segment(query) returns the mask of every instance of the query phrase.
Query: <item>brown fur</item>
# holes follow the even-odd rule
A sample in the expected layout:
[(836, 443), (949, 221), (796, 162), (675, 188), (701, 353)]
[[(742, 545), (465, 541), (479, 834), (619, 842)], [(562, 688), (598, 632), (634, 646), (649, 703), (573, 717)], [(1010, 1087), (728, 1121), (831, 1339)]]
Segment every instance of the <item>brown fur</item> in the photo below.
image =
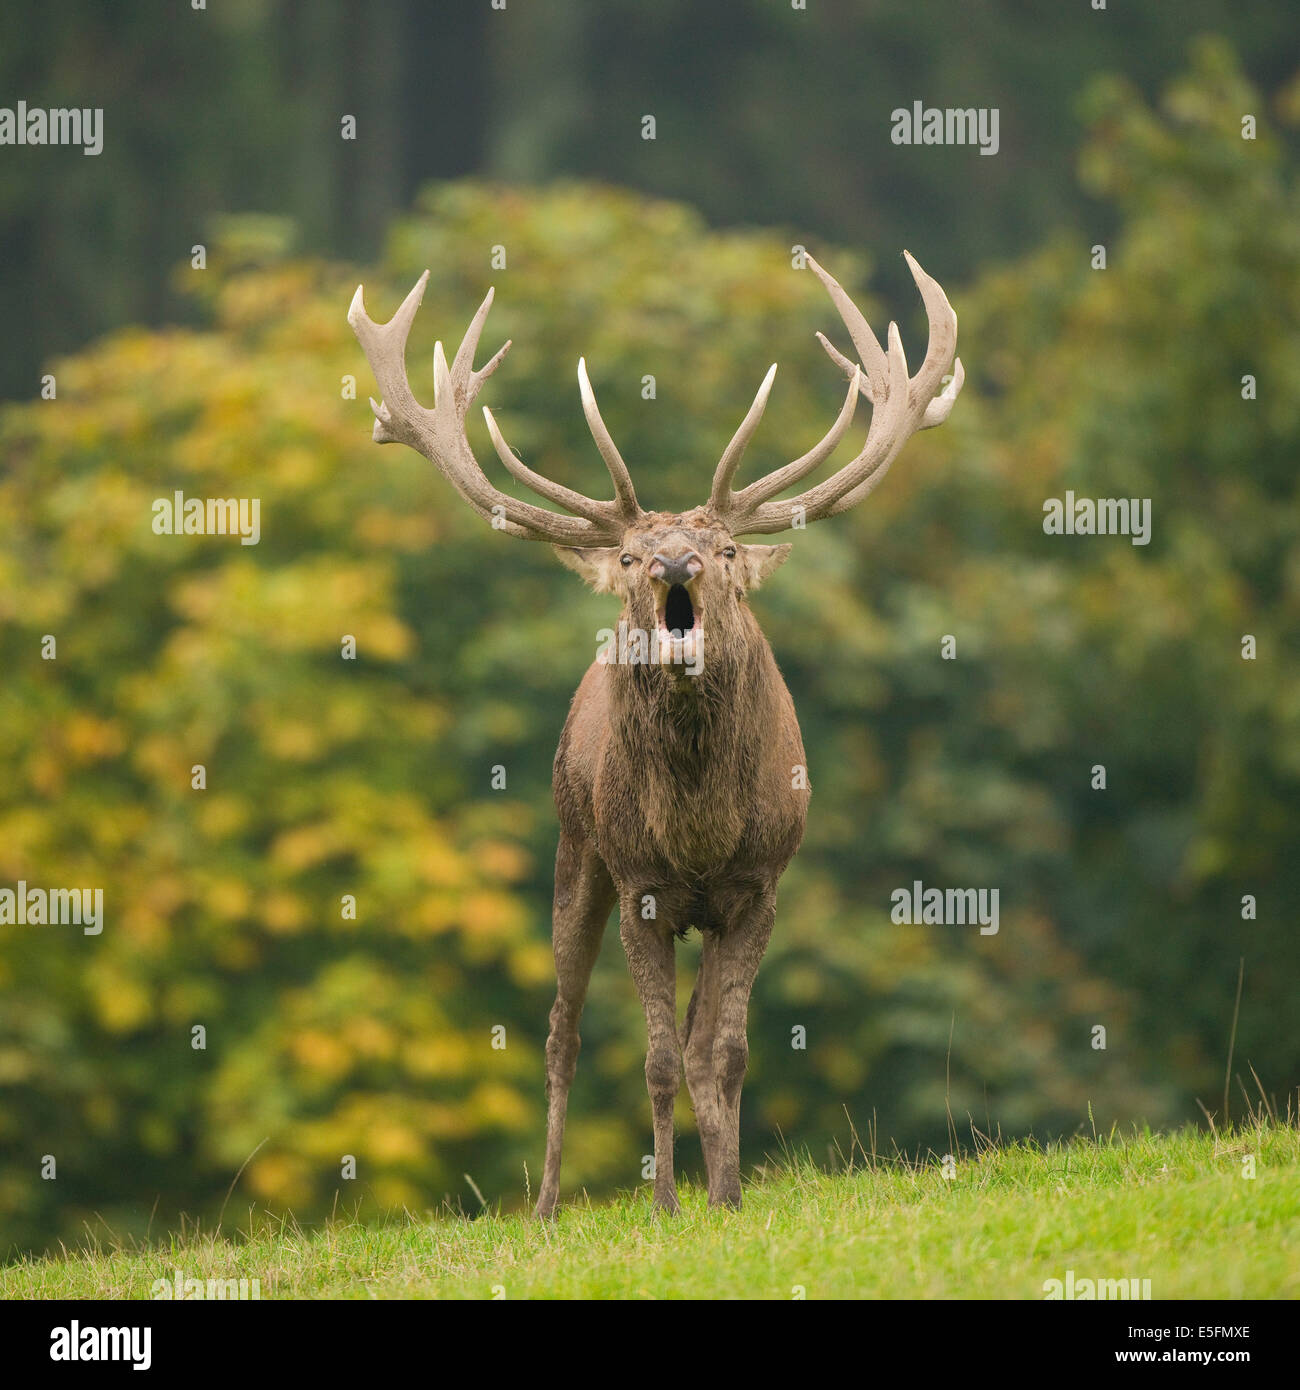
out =
[[(747, 1062), (746, 1019), (750, 990), (772, 928), (778, 880), (802, 839), (808, 796), (803, 747), (792, 701), (745, 596), (791, 547), (739, 546), (716, 518), (703, 509), (685, 515), (649, 514), (629, 528), (620, 547), (559, 552), (599, 590), (621, 594), (625, 622), (654, 631), (668, 588), (648, 573), (652, 557), (695, 551), (704, 566), (687, 587), (704, 624), (704, 659), (698, 676), (672, 665), (592, 664), (577, 690), (555, 759), (554, 791), (561, 824), (553, 929), (558, 988), (547, 1047), (548, 1145), (537, 1213), (552, 1215), (557, 1200), (563, 1123), (578, 1050), (578, 1019), (610, 908), (618, 901), (622, 941), (650, 1035), (646, 1071), (654, 1119), (656, 1205), (675, 1212), (672, 1112), (684, 1068), (701, 1131), (711, 1204), (739, 1205), (739, 1099)], [(699, 978), (679, 1037), (676, 1022), (674, 941), (692, 926), (705, 936)]]
[[(578, 1022), (610, 908), (618, 900), (623, 944), (648, 1025), (647, 1080), (653, 1108), (656, 1206), (675, 1211), (672, 1114), (683, 1068), (700, 1125), (711, 1204), (739, 1205), (739, 1098), (747, 1062), (746, 1017), (751, 986), (773, 925), (777, 881), (802, 839), (808, 793), (802, 744), (792, 701), (744, 597), (788, 556), (790, 546), (739, 545), (734, 535), (777, 533), (840, 513), (870, 495), (911, 433), (944, 423), (961, 388), (965, 372), (955, 355), (957, 320), (940, 286), (903, 252), (928, 311), (930, 334), (924, 362), (911, 378), (895, 324), (885, 351), (840, 285), (810, 256), (806, 263), (828, 291), (862, 361), (857, 366), (818, 334), (827, 352), (848, 377), (848, 392), (836, 422), (812, 450), (738, 492), (731, 485), (773, 385), (774, 365), (716, 467), (708, 504), (684, 515), (642, 512), (628, 470), (600, 415), (583, 360), (578, 371), (584, 413), (615, 490), (608, 502), (587, 497), (533, 472), (507, 446), (490, 411), (483, 412), (501, 465), (538, 495), (574, 514), (558, 513), (500, 492), (483, 474), (464, 435), (466, 415), (510, 343), (478, 370), (472, 366), (494, 291), (488, 291), (451, 362), (435, 344), (433, 409), (416, 402), (404, 370), (406, 340), (429, 278), (427, 269), (388, 324), (369, 319), (359, 285), (347, 315), (373, 369), (384, 400), (372, 403), (376, 442), (404, 442), (428, 457), (474, 511), (506, 535), (555, 543), (558, 556), (601, 591), (620, 594), (626, 625), (654, 635), (655, 650), (672, 585), (689, 591), (693, 603), (673, 607), (703, 618), (704, 666), (696, 675), (685, 666), (593, 664), (578, 689), (557, 753), (553, 783), (561, 824), (552, 925), (558, 986), (547, 1045), (548, 1138), (538, 1213), (549, 1217), (557, 1202), (564, 1119), (579, 1046)], [(827, 479), (791, 497), (776, 499), (829, 458), (851, 421), (860, 392), (873, 402), (870, 429), (861, 450)], [(703, 932), (701, 968), (679, 1041), (676, 1026), (674, 943), (693, 925)], [(676, 650), (685, 655), (700, 638), (692, 631)]]

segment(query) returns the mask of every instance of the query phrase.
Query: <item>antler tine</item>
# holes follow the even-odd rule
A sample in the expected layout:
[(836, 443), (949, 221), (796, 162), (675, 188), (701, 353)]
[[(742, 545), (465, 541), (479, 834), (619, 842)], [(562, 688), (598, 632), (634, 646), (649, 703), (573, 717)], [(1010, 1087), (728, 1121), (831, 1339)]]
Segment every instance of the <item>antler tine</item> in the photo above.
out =
[(472, 371), (472, 364), (486, 319), (494, 300), (495, 288), (490, 286), (484, 298), (466, 330), (451, 366), (450, 373), (454, 385), (463, 384), (467, 387)]
[(591, 433), (613, 482), (618, 506), (623, 516), (630, 520), (641, 514), (629, 472), (601, 416), (585, 365), (585, 358), (579, 357), (578, 376), (583, 410)]
[(777, 363), (772, 363), (768, 370), (747, 413), (724, 451), (716, 468), (708, 506), (720, 513), (726, 509), (731, 493), (731, 482), (747, 447), (764, 413), (777, 369)]
[(401, 437), (394, 429), (395, 422), (387, 402), (400, 405), (405, 411), (428, 413), (415, 401), (406, 378), (404, 360), (406, 343), (413, 320), (422, 300), (429, 276), (426, 269), (387, 324), (378, 324), (370, 318), (365, 309), (362, 284), (358, 286), (349, 308), (347, 318), (370, 364), (380, 390), (381, 404), (369, 399), (376, 419), (371, 437), (377, 443), (398, 442)]
[(927, 405), (920, 429), (927, 429), (935, 427), (945, 422), (950, 414), (953, 406), (964, 385), (965, 377), (964, 367), (960, 358), (953, 359), (951, 375), (942, 392)]
[[(495, 289), (490, 287), (466, 331), (448, 373), (454, 389), (464, 393), (466, 408), (473, 403), (486, 379), (491, 376), (512, 346), (512, 340), (507, 340), (483, 368), (475, 372), (472, 367), (485, 322), (494, 300)], [(437, 344), (434, 351), (440, 351), (441, 345)]]
[[(545, 480), (510, 455), (512, 472), (541, 495), (569, 507), (578, 515), (563, 515), (508, 496), (490, 483), (475, 460), (465, 432), (466, 413), (487, 377), (494, 371), (510, 346), (509, 342), (478, 372), (473, 371), (473, 359), (494, 294), (490, 289), (468, 327), (450, 367), (440, 341), (434, 349), (434, 406), (431, 411), (415, 401), (405, 369), (405, 345), (429, 277), (427, 269), (388, 323), (376, 324), (365, 311), (362, 286), (358, 287), (347, 316), (372, 368), (383, 399), (370, 402), (376, 418), (373, 437), (379, 443), (403, 442), (429, 459), (475, 511), (507, 534), (564, 545), (616, 543), (625, 525), (615, 504), (592, 500)], [(501, 437), (489, 415), (489, 429), (496, 443)]]
[(599, 524), (608, 520), (610, 504), (596, 501), (537, 473), (522, 462), (514, 453), (502, 435), (491, 410), (485, 406), (482, 410), (492, 443), (502, 463), (512, 475), (543, 497)]
[[(959, 357), (953, 361), (952, 376), (942, 392), (929, 403), (917, 431), (937, 427), (947, 419), (952, 407), (964, 384), (964, 367)], [(873, 400), (870, 379), (861, 374), (856, 364), (839, 352), (822, 333), (818, 332), (816, 336), (831, 359), (848, 377), (859, 371), (861, 394), (869, 401)]]
[(850, 380), (844, 403), (833, 426), (818, 444), (798, 459), (752, 483), (735, 496), (735, 506), (743, 512), (776, 495), (814, 470), (834, 451), (853, 420), (859, 395), (862, 372), (856, 365), (850, 363)]
[[(825, 481), (786, 501), (767, 500), (802, 475), (792, 464), (733, 497), (734, 512), (729, 519), (734, 534), (788, 530), (800, 513), (806, 523), (835, 515), (857, 504), (875, 489), (910, 436), (918, 430), (941, 424), (948, 416), (964, 381), (964, 369), (955, 355), (957, 319), (942, 289), (906, 251), (905, 257), (926, 308), (930, 327), (925, 359), (915, 377), (910, 377), (897, 325), (889, 324), (887, 351), (882, 349), (866, 320), (841, 287), (811, 256), (808, 260), (838, 310), (859, 355), (865, 375), (821, 334), (817, 335), (834, 362), (850, 376), (850, 395), (862, 391), (874, 408), (868, 435), (860, 454)], [(935, 395), (950, 365), (953, 374), (940, 394)]]
[[(886, 381), (887, 375), (886, 355), (865, 317), (837, 281), (812, 256), (806, 256), (807, 264), (822, 283), (850, 334), (850, 338), (866, 373), (862, 388), (868, 399), (874, 401), (876, 394)], [(829, 343), (819, 332), (818, 337), (829, 350)], [(840, 358), (846, 369), (848, 365), (847, 359)]]
[[(954, 359), (956, 336), (956, 317), (940, 285), (921, 268), (909, 251), (904, 251), (904, 256), (926, 306), (930, 324), (930, 337), (925, 362), (909, 387), (915, 400), (926, 393), (926, 409), (918, 430), (936, 427), (945, 421), (964, 383), (964, 369), (959, 358)], [(865, 321), (838, 285), (809, 257), (810, 263), (828, 286), (834, 285), (836, 293), (831, 294), (844, 317), (846, 304), (852, 315), (844, 318), (856, 346), (859, 346), (859, 334), (855, 332), (855, 325), (865, 325)], [(942, 363), (941, 378), (950, 362), (953, 376), (938, 397), (924, 390), (937, 365)], [(818, 337), (830, 357), (847, 375), (854, 365), (831, 344), (822, 333)], [(860, 388), (869, 400), (873, 399), (872, 382), (868, 376)], [(868, 327), (865, 332), (869, 352), (879, 347)]]
[(924, 366), (931, 367), (939, 362), (950, 363), (955, 353), (957, 318), (940, 284), (924, 270), (913, 255), (905, 248), (903, 255), (920, 293), (926, 308), (930, 326), (930, 337)]
[(859, 390), (859, 369), (851, 365), (850, 386), (838, 416), (831, 428), (815, 446), (799, 458), (766, 475), (739, 492), (731, 490), (731, 481), (740, 463), (745, 449), (763, 414), (777, 367), (773, 364), (763, 381), (747, 415), (721, 458), (715, 474), (709, 505), (719, 516), (728, 520), (744, 516), (762, 502), (815, 470), (836, 448), (853, 419)]
[(890, 322), (886, 358), (885, 389), (873, 404), (873, 414), (866, 442), (857, 457), (822, 483), (787, 501), (764, 503), (753, 515), (753, 526), (764, 531), (788, 529), (793, 523), (796, 512), (802, 510), (805, 523), (819, 520), (831, 514), (830, 509), (841, 497), (878, 472), (881, 476), (912, 431), (905, 428), (908, 411), (908, 377), (906, 360), (897, 324)]
[[(964, 370), (960, 358), (953, 360), (952, 377), (939, 396), (934, 397), (928, 404), (916, 431), (938, 426), (947, 419), (964, 382)], [(837, 515), (855, 506), (871, 493), (883, 478), (897, 450), (860, 483), (834, 503), (824, 515), (829, 516)], [(917, 377), (912, 379), (914, 384), (921, 378), (919, 372)]]

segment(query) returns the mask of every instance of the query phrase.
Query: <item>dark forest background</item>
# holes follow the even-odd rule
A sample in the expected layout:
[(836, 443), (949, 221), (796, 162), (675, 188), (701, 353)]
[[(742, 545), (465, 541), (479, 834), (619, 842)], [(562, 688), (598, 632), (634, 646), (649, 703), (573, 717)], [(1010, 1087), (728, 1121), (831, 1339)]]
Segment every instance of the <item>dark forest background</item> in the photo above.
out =
[[(714, 225), (786, 225), (848, 245), (895, 248), (925, 238), (939, 250), (947, 277), (965, 278), (990, 261), (1012, 260), (1061, 225), (1087, 227), (1100, 240), (1115, 227), (1112, 213), (1077, 184), (1073, 159), (1084, 130), (1079, 94), (1098, 73), (1117, 72), (1151, 95), (1184, 65), (1189, 37), (1224, 31), (1251, 77), (1270, 92), (1295, 74), (1298, 23), (1292, 5), (1183, 0), (1177, 5), (1114, 0), (1100, 12), (1087, 0), (818, 0), (801, 13), (784, 0), (510, 0), (504, 11), (479, 0), (214, 0), (210, 5), (78, 2), (32, 8), (6, 28), (0, 71), (6, 101), (105, 107), (110, 127), (104, 155), (10, 149), (0, 167), (1, 314), (12, 329), (0, 346), (0, 393), (30, 394), (34, 364), (125, 321), (171, 322), (193, 311), (167, 273), (222, 215), (246, 210), (291, 217), (302, 248), (362, 261), (380, 252), (388, 225), (427, 181), (482, 174), (526, 187), (562, 175), (603, 180), (691, 203)], [(882, 140), (892, 110), (919, 99), (931, 105), (1002, 107), (1001, 152), (991, 159), (957, 148), (906, 149)], [(906, 272), (885, 256), (883, 290), (908, 291)], [(341, 113), (356, 114), (363, 137), (353, 144), (337, 138)], [(641, 141), (642, 114), (656, 114), (659, 137)]]

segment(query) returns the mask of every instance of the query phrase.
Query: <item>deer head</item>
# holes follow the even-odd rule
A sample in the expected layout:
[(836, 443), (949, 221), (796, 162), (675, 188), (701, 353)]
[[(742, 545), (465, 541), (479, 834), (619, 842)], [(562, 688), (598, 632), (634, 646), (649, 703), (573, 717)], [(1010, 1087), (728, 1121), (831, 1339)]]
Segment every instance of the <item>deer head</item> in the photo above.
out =
[[(388, 324), (376, 324), (366, 314), (360, 285), (347, 315), (375, 374), (383, 401), (372, 401), (375, 442), (404, 442), (431, 460), (473, 510), (507, 535), (552, 543), (562, 561), (598, 589), (622, 597), (626, 619), (668, 646), (689, 644), (708, 628), (712, 644), (736, 630), (744, 597), (785, 560), (791, 547), (741, 543), (743, 535), (776, 533), (841, 513), (866, 498), (878, 485), (912, 433), (944, 422), (965, 380), (960, 359), (955, 359), (957, 319), (940, 286), (905, 252), (929, 317), (929, 343), (917, 375), (910, 377), (897, 326), (891, 322), (883, 350), (867, 322), (836, 280), (809, 256), (807, 263), (825, 286), (847, 329), (860, 364), (853, 363), (818, 333), (822, 345), (848, 378), (847, 396), (830, 431), (804, 455), (736, 491), (732, 482), (765, 409), (777, 368), (773, 364), (716, 468), (708, 502), (686, 514), (646, 512), (639, 506), (629, 472), (600, 414), (583, 359), (578, 364), (583, 413), (613, 483), (613, 499), (593, 499), (535, 473), (511, 451), (488, 408), (483, 411), (493, 445), (506, 471), (542, 498), (565, 509), (565, 514), (512, 498), (491, 484), (473, 456), (465, 432), (466, 414), (511, 345), (508, 341), (478, 372), (472, 366), (494, 291), (488, 290), (449, 367), (440, 341), (434, 349), (434, 408), (416, 402), (405, 374), (405, 344), (430, 274), (426, 271)], [(872, 403), (871, 425), (861, 451), (826, 480), (785, 500), (777, 497), (804, 479), (831, 455), (850, 425), (860, 393)]]

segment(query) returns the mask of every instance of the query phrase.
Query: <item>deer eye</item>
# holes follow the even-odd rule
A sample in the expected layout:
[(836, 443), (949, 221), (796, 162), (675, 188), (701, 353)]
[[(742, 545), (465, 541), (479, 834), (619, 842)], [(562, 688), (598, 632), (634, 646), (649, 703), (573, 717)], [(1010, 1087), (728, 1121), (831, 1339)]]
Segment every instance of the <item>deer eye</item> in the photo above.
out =
[(728, 559), (734, 559), (737, 552), (735, 546), (727, 546), (722, 552), (723, 556)]
[(619, 560), (624, 567), (630, 566), (634, 561), (634, 557), (630, 554), (624, 553)]

